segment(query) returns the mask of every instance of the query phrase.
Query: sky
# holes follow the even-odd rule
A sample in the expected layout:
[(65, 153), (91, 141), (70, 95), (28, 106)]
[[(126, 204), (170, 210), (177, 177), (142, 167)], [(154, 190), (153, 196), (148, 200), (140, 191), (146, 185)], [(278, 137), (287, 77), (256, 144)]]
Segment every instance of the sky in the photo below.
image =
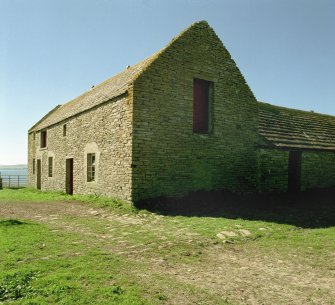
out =
[(215, 31), (232, 56), (258, 100), (282, 106), (335, 115), (335, 0), (329, 0), (56, 0), (0, 0), (0, 164), (18, 164), (27, 163), (27, 130), (56, 105), (63, 104), (124, 69), (128, 65), (135, 64), (168, 44), (170, 40), (195, 21), (206, 20)]

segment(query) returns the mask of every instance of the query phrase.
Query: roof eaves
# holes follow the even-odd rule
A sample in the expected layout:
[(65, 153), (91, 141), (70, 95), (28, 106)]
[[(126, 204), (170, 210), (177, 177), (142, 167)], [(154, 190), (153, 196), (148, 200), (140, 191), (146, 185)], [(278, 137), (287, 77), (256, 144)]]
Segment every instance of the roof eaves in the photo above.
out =
[[(38, 128), (34, 130), (36, 132), (50, 127), (60, 123), (68, 120), (74, 117), (93, 110), (98, 108), (110, 102), (114, 102), (118, 100), (124, 96), (128, 95), (128, 86), (123, 89), (122, 91), (115, 95), (100, 103), (89, 108), (83, 110), (67, 117), (60, 120), (56, 121), (52, 123)], [(32, 128), (37, 125), (38, 125), (38, 123), (34, 125), (30, 130), (33, 131)], [(58, 110), (58, 108), (63, 105), (59, 105), (56, 107)], [(55, 110), (57, 109), (54, 109), (52, 112)], [(41, 121), (44, 119), (40, 120)]]
[(28, 130), (28, 133), (30, 133), (34, 131), (33, 129), (48, 117), (57, 110), (57, 109), (61, 107), (63, 105), (58, 105), (51, 110), (37, 122)]

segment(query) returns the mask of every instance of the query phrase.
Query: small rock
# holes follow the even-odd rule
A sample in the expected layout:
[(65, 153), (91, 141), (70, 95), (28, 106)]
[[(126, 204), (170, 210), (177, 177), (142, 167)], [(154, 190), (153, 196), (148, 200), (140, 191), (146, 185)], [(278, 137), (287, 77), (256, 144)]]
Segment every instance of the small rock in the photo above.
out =
[(247, 236), (251, 235), (251, 232), (249, 230), (243, 229), (239, 229), (239, 232), (242, 234), (240, 235)]
[(216, 236), (221, 239), (225, 239), (226, 237), (226, 236), (220, 233), (219, 232)]
[(221, 232), (217, 234), (217, 238), (218, 237), (222, 239), (223, 239), (227, 237), (237, 237), (238, 235), (238, 234), (232, 231), (221, 231)]

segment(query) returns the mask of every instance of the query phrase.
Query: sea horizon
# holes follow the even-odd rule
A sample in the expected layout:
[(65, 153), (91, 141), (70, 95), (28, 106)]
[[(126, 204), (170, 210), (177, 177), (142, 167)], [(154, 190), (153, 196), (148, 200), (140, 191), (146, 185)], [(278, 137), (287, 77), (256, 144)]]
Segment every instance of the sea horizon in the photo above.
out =
[(0, 176), (14, 176), (21, 175), (19, 176), (26, 175), (27, 175), (28, 171), (27, 165), (21, 164), (17, 165), (0, 165)]
[(26, 168), (29, 166), (26, 164), (12, 164), (10, 165), (0, 164), (0, 169), (13, 169)]

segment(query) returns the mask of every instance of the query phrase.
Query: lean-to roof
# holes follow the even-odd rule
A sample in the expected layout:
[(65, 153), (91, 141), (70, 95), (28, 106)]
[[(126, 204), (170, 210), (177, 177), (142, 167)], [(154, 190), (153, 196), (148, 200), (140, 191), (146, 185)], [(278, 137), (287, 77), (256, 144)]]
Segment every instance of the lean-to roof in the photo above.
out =
[(260, 102), (259, 105), (259, 124), (258, 131), (274, 148), (289, 149), (335, 151), (335, 117), (333, 116), (311, 112), (292, 109), (276, 106)]

